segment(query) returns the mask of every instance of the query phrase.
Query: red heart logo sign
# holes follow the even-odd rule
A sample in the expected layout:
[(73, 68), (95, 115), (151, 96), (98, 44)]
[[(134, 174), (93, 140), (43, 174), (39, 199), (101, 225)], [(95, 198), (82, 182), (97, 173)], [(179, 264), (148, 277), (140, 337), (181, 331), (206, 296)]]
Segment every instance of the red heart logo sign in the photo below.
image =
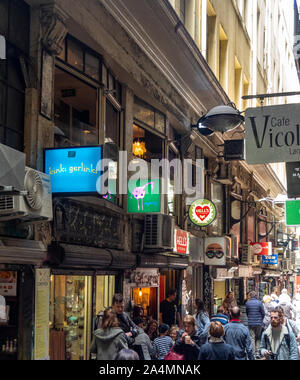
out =
[(202, 221), (206, 219), (210, 212), (210, 208), (208, 206), (200, 207), (202, 206), (198, 206), (195, 208), (195, 212), (198, 218)]

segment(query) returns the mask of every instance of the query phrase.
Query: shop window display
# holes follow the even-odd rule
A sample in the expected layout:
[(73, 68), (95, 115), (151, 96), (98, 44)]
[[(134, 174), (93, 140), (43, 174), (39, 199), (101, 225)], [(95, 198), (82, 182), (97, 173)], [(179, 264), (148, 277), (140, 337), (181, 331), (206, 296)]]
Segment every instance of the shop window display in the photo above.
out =
[[(60, 360), (83, 360), (87, 359), (88, 353), (88, 342), (87, 338), (89, 315), (88, 305), (90, 301), (87, 296), (89, 292), (91, 284), (90, 278), (86, 276), (51, 276), (51, 283), (50, 310), (50, 335), (56, 332), (61, 332), (65, 339), (64, 341), (54, 339), (50, 345), (50, 357), (52, 352), (57, 351), (61, 352)], [(59, 347), (52, 347), (58, 344), (62, 345)]]
[(100, 275), (95, 277), (89, 276), (52, 275), (50, 284), (50, 360), (88, 360), (90, 345), (92, 338), (92, 333), (95, 327), (96, 314), (103, 312), (106, 307), (111, 306), (113, 294), (115, 293), (115, 276), (105, 276)]
[(4, 309), (5, 318), (0, 318), (0, 360), (17, 360), (17, 350), (18, 328), (18, 310), (17, 277), (17, 271), (0, 271), (0, 288), (1, 304)]

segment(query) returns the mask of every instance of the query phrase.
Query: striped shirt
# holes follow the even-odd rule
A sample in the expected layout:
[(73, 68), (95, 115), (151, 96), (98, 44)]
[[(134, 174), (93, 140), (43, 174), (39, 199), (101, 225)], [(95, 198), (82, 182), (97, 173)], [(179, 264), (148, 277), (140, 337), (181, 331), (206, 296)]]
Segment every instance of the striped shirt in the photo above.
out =
[(169, 352), (173, 345), (173, 341), (172, 341), (171, 337), (167, 336), (162, 336), (155, 339), (153, 345), (155, 357), (159, 360), (163, 360), (167, 353)]
[(227, 315), (221, 313), (217, 313), (219, 314), (212, 315), (210, 319), (211, 322), (219, 322), (223, 325), (226, 325), (229, 321), (229, 319)]

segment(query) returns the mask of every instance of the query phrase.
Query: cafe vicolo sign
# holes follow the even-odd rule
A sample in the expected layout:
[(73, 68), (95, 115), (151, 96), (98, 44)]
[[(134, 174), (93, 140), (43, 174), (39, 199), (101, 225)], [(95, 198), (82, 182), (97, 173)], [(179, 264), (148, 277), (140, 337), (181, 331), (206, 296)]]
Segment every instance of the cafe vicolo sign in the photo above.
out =
[(257, 164), (281, 162), (291, 162), (300, 161), (300, 104), (287, 104), (246, 109), (245, 118), (246, 160), (248, 164)]

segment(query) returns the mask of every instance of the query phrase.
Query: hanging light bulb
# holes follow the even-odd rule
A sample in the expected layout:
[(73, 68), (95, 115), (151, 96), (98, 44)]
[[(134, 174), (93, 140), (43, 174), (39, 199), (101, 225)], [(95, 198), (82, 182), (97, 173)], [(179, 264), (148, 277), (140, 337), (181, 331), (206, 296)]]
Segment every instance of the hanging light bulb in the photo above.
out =
[(138, 297), (142, 297), (142, 291), (140, 287), (139, 291), (138, 295), (140, 296)]
[(145, 142), (137, 140), (138, 141), (133, 142), (133, 146), (132, 151), (134, 155), (140, 157), (144, 155), (147, 151), (145, 146)]

